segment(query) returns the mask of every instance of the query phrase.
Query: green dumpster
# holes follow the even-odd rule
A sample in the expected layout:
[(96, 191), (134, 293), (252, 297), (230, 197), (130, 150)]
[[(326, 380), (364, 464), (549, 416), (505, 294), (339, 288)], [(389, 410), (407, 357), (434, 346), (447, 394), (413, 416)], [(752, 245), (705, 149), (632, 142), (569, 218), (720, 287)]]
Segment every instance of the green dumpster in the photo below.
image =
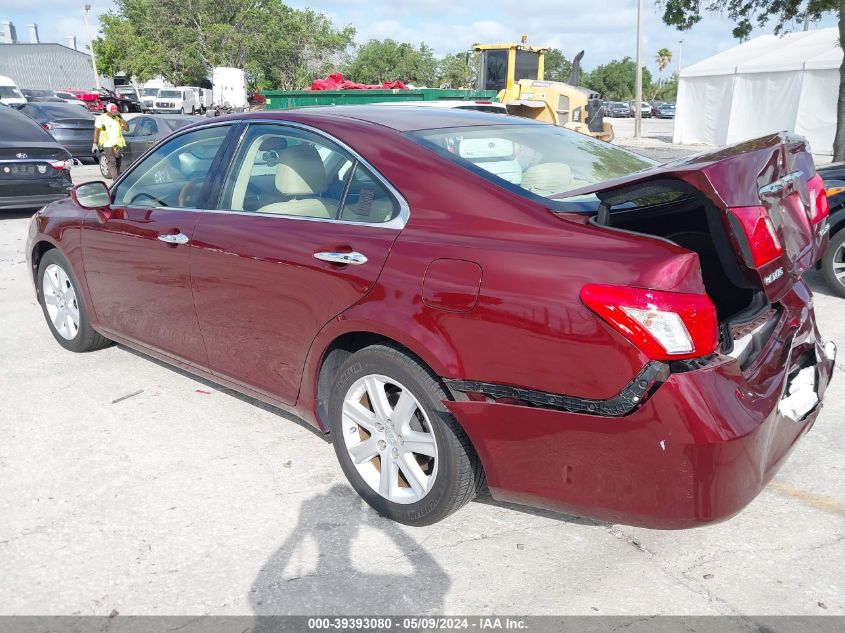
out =
[(266, 108), (272, 110), (324, 105), (357, 105), (393, 101), (481, 100), (496, 102), (496, 92), (480, 90), (432, 89), (421, 89), (313, 91), (309, 90), (287, 91), (262, 91), (262, 95), (267, 99)]

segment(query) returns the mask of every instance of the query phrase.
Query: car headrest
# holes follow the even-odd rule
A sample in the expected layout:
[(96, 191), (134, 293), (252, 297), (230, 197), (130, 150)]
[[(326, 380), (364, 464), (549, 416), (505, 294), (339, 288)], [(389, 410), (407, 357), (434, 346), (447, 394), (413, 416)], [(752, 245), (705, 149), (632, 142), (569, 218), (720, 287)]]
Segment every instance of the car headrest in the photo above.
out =
[(283, 137), (271, 136), (264, 139), (259, 147), (259, 151), (267, 151), (271, 150), (280, 151), (285, 149), (288, 147), (287, 140)]
[(567, 164), (556, 162), (537, 164), (529, 168), (523, 173), (521, 186), (529, 191), (542, 195), (548, 195), (563, 191), (572, 183), (572, 175), (571, 168)]
[(325, 192), (328, 188), (327, 177), (323, 163), (317, 150), (312, 144), (300, 144), (283, 150), (279, 155), (279, 161), (276, 171), (275, 184), (278, 191), (287, 196), (296, 196), (319, 195)]

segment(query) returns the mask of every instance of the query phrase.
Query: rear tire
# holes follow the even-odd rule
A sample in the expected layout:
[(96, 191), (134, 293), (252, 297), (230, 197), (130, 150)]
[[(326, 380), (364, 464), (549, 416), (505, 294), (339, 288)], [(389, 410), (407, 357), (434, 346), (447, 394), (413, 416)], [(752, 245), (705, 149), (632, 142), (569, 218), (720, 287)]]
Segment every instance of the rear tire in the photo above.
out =
[(407, 525), (422, 526), (438, 522), (470, 501), (476, 494), (484, 480), (480, 461), (464, 431), (441, 402), (450, 399), (434, 374), (418, 359), (392, 346), (372, 345), (350, 356), (338, 370), (329, 400), (329, 412), (333, 442), (340, 465), (349, 482), (362, 498), (381, 515)]
[(822, 260), (821, 266), (823, 274), (829, 287), (837, 296), (845, 298), (845, 228), (840, 228), (840, 230), (831, 237), (828, 248)]
[(98, 158), (96, 159), (99, 165), (100, 171), (104, 178), (109, 178), (108, 165), (104, 152), (101, 152)]
[(52, 249), (44, 255), (39, 263), (37, 280), (39, 301), (49, 328), (57, 342), (67, 350), (75, 352), (88, 352), (108, 346), (112, 342), (93, 330), (88, 319), (86, 307), (83, 302), (78, 283), (74, 277), (70, 265), (57, 249)]

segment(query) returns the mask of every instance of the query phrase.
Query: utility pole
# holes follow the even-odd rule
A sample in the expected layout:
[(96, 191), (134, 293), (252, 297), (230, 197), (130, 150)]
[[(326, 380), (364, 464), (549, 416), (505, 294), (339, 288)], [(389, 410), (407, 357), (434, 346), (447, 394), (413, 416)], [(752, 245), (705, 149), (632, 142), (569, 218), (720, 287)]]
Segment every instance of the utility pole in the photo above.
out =
[(678, 76), (680, 79), (680, 74), (682, 67), (682, 51), (683, 39), (682, 39), (678, 41), (679, 46), (678, 53)]
[(89, 42), (89, 46), (93, 68), (95, 88), (99, 93), (100, 87), (99, 78), (93, 44), (91, 37), (88, 19), (88, 14), (91, 9), (91, 4), (84, 4), (84, 20)]
[(634, 138), (641, 138), (642, 111), (641, 107), (642, 99), (642, 24), (643, 4), (644, 0), (638, 0), (637, 33), (636, 60), (635, 99)]

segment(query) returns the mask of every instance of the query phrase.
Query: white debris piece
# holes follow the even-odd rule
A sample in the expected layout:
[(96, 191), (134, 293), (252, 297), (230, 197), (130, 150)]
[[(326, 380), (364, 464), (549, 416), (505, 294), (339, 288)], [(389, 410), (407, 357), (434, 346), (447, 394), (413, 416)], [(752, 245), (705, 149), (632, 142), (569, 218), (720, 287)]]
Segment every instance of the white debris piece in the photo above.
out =
[(819, 402), (815, 387), (815, 367), (806, 367), (797, 374), (789, 385), (789, 395), (781, 400), (778, 407), (780, 413), (796, 421), (803, 419)]

